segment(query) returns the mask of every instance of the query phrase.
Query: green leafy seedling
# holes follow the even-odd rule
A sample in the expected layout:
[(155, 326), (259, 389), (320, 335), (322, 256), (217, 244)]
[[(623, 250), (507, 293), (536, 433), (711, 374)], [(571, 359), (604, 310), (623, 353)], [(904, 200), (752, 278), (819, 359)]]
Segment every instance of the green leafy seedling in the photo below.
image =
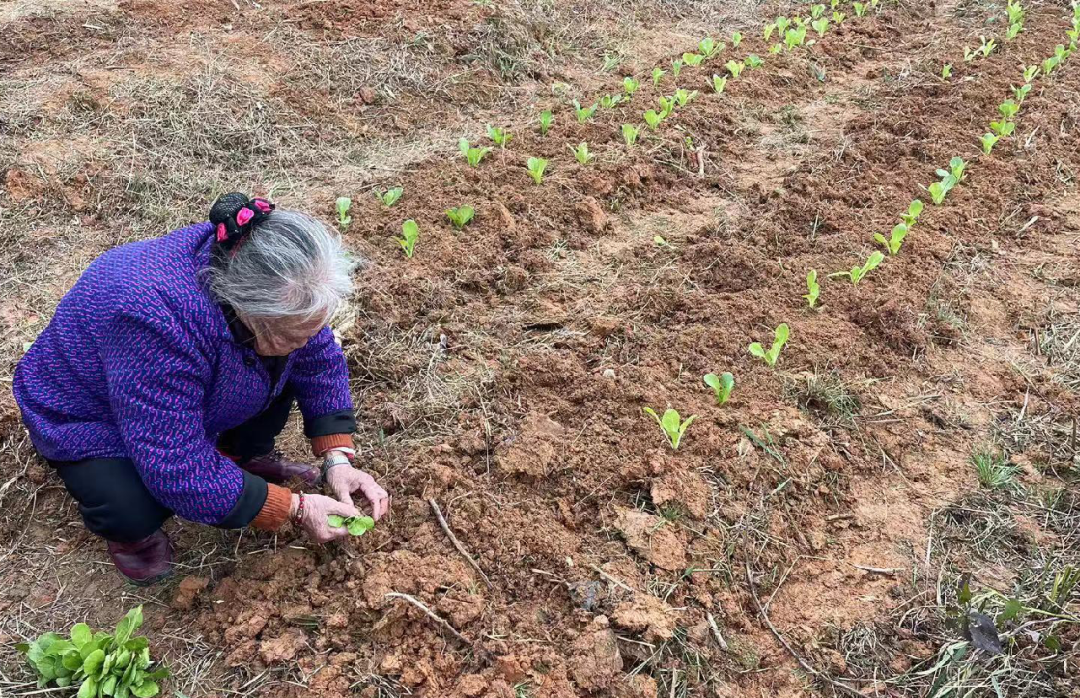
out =
[(348, 215), (352, 202), (351, 198), (342, 196), (336, 199), (335, 203), (340, 227), (344, 229), (350, 225), (352, 218)]
[(622, 101), (622, 95), (618, 94), (613, 94), (611, 95), (605, 95), (600, 98), (599, 103), (600, 107), (606, 109), (610, 109), (614, 107)]
[(806, 26), (800, 26), (798, 27), (787, 30), (784, 35), (784, 42), (788, 49), (791, 50), (798, 46), (803, 46), (805, 43), (807, 31)]
[(742, 73), (745, 67), (745, 62), (737, 62), (733, 60), (730, 60), (725, 63), (725, 67), (734, 79), (737, 79)]
[(1025, 83), (1029, 83), (1033, 81), (1038, 74), (1040, 69), (1038, 65), (1032, 65), (1026, 67), (1023, 74), (1024, 79)]
[(692, 415), (683, 421), (676, 410), (670, 409), (666, 409), (662, 417), (658, 415), (652, 408), (647, 407), (643, 410), (648, 415), (652, 416), (659, 425), (667, 437), (672, 450), (677, 450), (686, 431), (692, 422), (696, 419), (696, 415)]
[(811, 269), (808, 273), (806, 278), (808, 293), (803, 295), (803, 298), (807, 300), (809, 308), (814, 309), (820, 296), (820, 287), (817, 278), (817, 270)]
[(459, 151), (466, 157), (468, 164), (472, 167), (477, 167), (482, 160), (493, 149), (490, 147), (472, 147), (467, 139), (461, 138), (459, 141)]
[(749, 54), (744, 61), (747, 68), (754, 69), (758, 68), (764, 65), (764, 61), (758, 55), (754, 54)]
[(513, 135), (508, 131), (502, 128), (495, 127), (489, 124), (486, 128), (487, 134), (491, 139), (495, 145), (501, 148), (505, 148), (513, 138)]
[(824, 4), (815, 4), (811, 6), (811, 19), (816, 19), (821, 18), (824, 14), (826, 7)]
[(901, 215), (902, 222), (910, 228), (915, 225), (924, 208), (923, 202), (919, 199), (914, 199), (909, 205), (907, 212)]
[(597, 102), (588, 107), (582, 107), (578, 100), (574, 100), (573, 105), (576, 117), (579, 123), (584, 123), (593, 117), (598, 106)]
[(474, 207), (467, 205), (448, 209), (445, 213), (455, 228), (461, 229), (473, 219), (475, 212)]
[(833, 22), (839, 26), (843, 24), (847, 17), (845, 13), (838, 11), (834, 11), (832, 15)]
[(997, 106), (1004, 119), (1010, 120), (1014, 118), (1019, 111), (1020, 107), (1018, 103), (1015, 100), (1009, 99)]
[(990, 127), (993, 132), (1001, 138), (1005, 138), (1011, 136), (1015, 130), (1015, 122), (1002, 120), (1002, 121), (990, 121)]
[(673, 97), (658, 97), (658, 103), (660, 107), (660, 114), (661, 118), (666, 118), (674, 111), (675, 105), (675, 98)]
[(343, 517), (339, 515), (331, 515), (328, 515), (328, 525), (332, 528), (337, 528), (346, 527), (350, 535), (358, 537), (363, 535), (370, 530), (374, 528), (375, 523), (372, 517), (366, 516)]
[(777, 22), (773, 22), (765, 25), (763, 35), (764, 41), (768, 42), (773, 34), (778, 28)]
[(712, 373), (706, 374), (703, 378), (704, 383), (713, 390), (716, 399), (717, 405), (723, 406), (728, 401), (735, 386), (735, 380), (733, 374), (726, 372), (718, 376)]
[(890, 255), (894, 255), (898, 254), (904, 239), (909, 231), (909, 227), (905, 223), (901, 223), (893, 227), (889, 239), (880, 233), (875, 233), (873, 237), (876, 241), (884, 246), (888, 251)]
[(961, 157), (957, 156), (950, 159), (949, 170), (939, 169), (935, 173), (942, 178), (947, 178), (951, 175), (955, 182), (959, 183), (963, 178), (967, 163)]
[(625, 142), (628, 147), (635, 145), (641, 131), (636, 127), (630, 124), (623, 124), (621, 130)]
[(586, 165), (595, 157), (594, 154), (590, 153), (586, 142), (581, 142), (577, 147), (569, 146), (568, 147), (574, 155), (579, 164)]
[(554, 120), (553, 113), (549, 110), (544, 110), (539, 117), (541, 135), (546, 135), (553, 124)]
[(1023, 26), (1021, 23), (1014, 23), (1009, 25), (1008, 29), (1006, 30), (1005, 39), (1007, 41), (1011, 41), (1017, 37), (1022, 30)]
[(692, 91), (688, 91), (682, 88), (678, 88), (674, 94), (673, 98), (678, 107), (683, 107), (691, 101), (699, 94), (696, 90)]
[(386, 207), (392, 207), (401, 197), (403, 193), (403, 187), (395, 187), (384, 190), (378, 188), (374, 190), (375, 197)]
[(637, 92), (640, 87), (640, 81), (633, 77), (628, 76), (624, 78), (623, 83), (624, 91), (627, 96), (631, 96)]
[(402, 237), (397, 239), (398, 243), (403, 250), (407, 258), (411, 259), (414, 255), (415, 247), (419, 237), (419, 231), (417, 223), (412, 219), (408, 219), (402, 225)]
[(980, 37), (982, 43), (978, 49), (978, 50), (984, 58), (988, 57), (993, 51), (997, 45), (996, 41), (992, 39), (988, 41), (984, 37)]
[(654, 86), (658, 86), (662, 78), (666, 73), (666, 71), (658, 67), (654, 67), (651, 75)]
[(829, 20), (826, 18), (815, 19), (811, 24), (812, 28), (818, 33), (819, 37), (823, 37), (827, 30), (830, 24)]
[(683, 62), (680, 58), (672, 61), (671, 66), (671, 70), (673, 77), (677, 79), (681, 72), (683, 66)]
[(782, 35), (791, 25), (791, 20), (785, 16), (781, 16), (776, 18), (775, 23), (776, 28)]
[(993, 148), (999, 140), (1000, 137), (994, 133), (986, 132), (980, 138), (980, 144), (985, 155), (990, 155)]
[(854, 266), (850, 270), (838, 272), (830, 274), (830, 278), (835, 277), (847, 277), (851, 281), (853, 285), (857, 285), (869, 272), (878, 267), (885, 257), (883, 253), (879, 251), (873, 251), (864, 264), (860, 266)]
[(544, 173), (548, 164), (547, 159), (535, 157), (529, 157), (526, 164), (528, 172), (535, 184), (540, 185), (543, 180)]
[(858, 2), (853, 2), (853, 8), (857, 17), (864, 17), (866, 10), (866, 4)]
[(953, 68), (951, 64), (947, 63), (943, 65), (941, 72), (941, 76), (943, 80), (947, 80), (951, 77)]
[(643, 119), (651, 130), (656, 130), (661, 122), (662, 122), (664, 117), (654, 110), (650, 109), (643, 113)]
[(727, 82), (727, 78), (725, 77), (714, 74), (711, 79), (711, 85), (715, 93), (718, 94), (723, 93), (726, 87)]
[(1019, 87), (1013, 87), (1014, 98), (1018, 103), (1022, 103), (1032, 89), (1031, 83), (1026, 83)]
[(706, 58), (712, 58), (716, 53), (724, 48), (722, 44), (718, 46), (714, 39), (710, 37), (706, 37), (699, 42), (698, 46), (699, 52)]
[(682, 58), (683, 64), (694, 67), (698, 66), (705, 60), (705, 56), (701, 54), (688, 52), (683, 54)]
[(790, 333), (789, 327), (786, 323), (782, 323), (774, 330), (774, 340), (770, 349), (765, 350), (761, 344), (757, 342), (751, 343), (748, 348), (750, 354), (765, 361), (766, 364), (771, 367), (776, 365), (782, 349), (789, 339)]
[(738, 48), (741, 43), (743, 37), (742, 32), (736, 31), (731, 34), (731, 42), (733, 47)]

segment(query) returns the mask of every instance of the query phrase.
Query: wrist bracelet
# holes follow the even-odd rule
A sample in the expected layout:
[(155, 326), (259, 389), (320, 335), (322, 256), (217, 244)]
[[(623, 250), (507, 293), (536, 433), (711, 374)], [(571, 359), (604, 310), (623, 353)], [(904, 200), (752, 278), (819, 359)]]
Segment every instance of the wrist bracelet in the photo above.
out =
[(324, 459), (322, 467), (322, 475), (325, 480), (327, 474), (332, 468), (344, 465), (350, 465), (351, 463), (350, 459), (344, 454), (333, 451), (330, 451)]
[(298, 503), (296, 512), (292, 518), (293, 525), (299, 527), (301, 524), (305, 501), (303, 493), (298, 493)]

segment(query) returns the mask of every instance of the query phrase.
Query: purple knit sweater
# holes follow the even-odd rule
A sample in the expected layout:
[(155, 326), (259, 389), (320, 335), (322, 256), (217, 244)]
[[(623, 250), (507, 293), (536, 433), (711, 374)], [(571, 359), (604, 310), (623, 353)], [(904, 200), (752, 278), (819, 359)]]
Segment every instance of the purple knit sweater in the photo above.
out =
[(352, 408), (345, 358), (326, 327), (301, 349), (292, 353), (276, 386), (253, 350), (235, 341), (220, 306), (214, 301), (198, 271), (208, 266), (212, 224), (203, 222), (153, 240), (124, 245), (107, 252), (93, 262), (59, 304), (51, 322), (22, 359), (15, 373), (14, 392), (35, 447), (49, 461), (73, 462), (94, 458), (131, 458), (153, 497), (185, 519), (208, 524), (223, 522), (238, 502), (245, 487), (245, 473), (214, 448), (219, 435), (260, 413), (288, 384), (294, 391), (305, 421)]

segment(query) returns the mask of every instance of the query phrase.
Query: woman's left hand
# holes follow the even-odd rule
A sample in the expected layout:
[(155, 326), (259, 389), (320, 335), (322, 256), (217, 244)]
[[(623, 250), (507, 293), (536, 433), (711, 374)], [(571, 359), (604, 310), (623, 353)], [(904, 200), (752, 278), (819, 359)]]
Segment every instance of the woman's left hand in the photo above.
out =
[(342, 502), (348, 504), (353, 504), (351, 494), (359, 489), (370, 503), (372, 508), (372, 517), (377, 521), (390, 510), (390, 495), (376, 482), (372, 476), (363, 471), (347, 465), (340, 465), (328, 470), (326, 474), (326, 481), (335, 497)]

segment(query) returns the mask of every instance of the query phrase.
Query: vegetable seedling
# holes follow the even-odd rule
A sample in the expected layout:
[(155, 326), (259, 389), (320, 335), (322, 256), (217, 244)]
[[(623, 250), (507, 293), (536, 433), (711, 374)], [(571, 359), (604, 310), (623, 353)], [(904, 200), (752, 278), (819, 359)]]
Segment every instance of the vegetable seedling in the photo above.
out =
[(402, 237), (397, 239), (398, 243), (403, 250), (407, 258), (411, 259), (414, 255), (415, 247), (419, 237), (419, 231), (417, 223), (412, 219), (408, 219), (402, 225)]
[(654, 67), (652, 74), (652, 79), (654, 86), (658, 86), (661, 79), (667, 72), (658, 67)]
[(1014, 97), (1018, 103), (1022, 103), (1026, 97), (1030, 92), (1032, 88), (1031, 83), (1026, 83), (1019, 87), (1013, 87)]
[(853, 8), (857, 17), (864, 17), (866, 10), (866, 4), (858, 2), (853, 2)]
[(578, 100), (574, 100), (573, 105), (576, 117), (579, 123), (584, 123), (592, 118), (599, 104), (595, 103), (589, 107), (582, 107)]
[(386, 207), (392, 207), (401, 197), (403, 193), (403, 187), (395, 187), (384, 190), (380, 189), (375, 189), (374, 192), (375, 197)]
[(539, 118), (541, 135), (546, 135), (553, 124), (553, 114), (550, 110), (546, 110), (541, 113)]
[(994, 39), (987, 40), (981, 36), (980, 38), (982, 42), (978, 50), (984, 58), (989, 56), (997, 45)]
[(675, 101), (674, 97), (658, 97), (658, 103), (660, 107), (660, 114), (662, 118), (665, 118), (671, 114), (675, 107)]
[(830, 23), (828, 19), (824, 18), (814, 20), (811, 24), (812, 28), (818, 33), (819, 37), (823, 37), (827, 30)]
[(574, 155), (580, 165), (585, 165), (594, 158), (594, 154), (590, 153), (586, 142), (582, 142), (576, 147), (567, 145), (568, 147)]
[(366, 516), (343, 517), (339, 515), (332, 514), (328, 516), (328, 525), (332, 528), (338, 528), (345, 527), (350, 535), (357, 537), (364, 535), (366, 532), (374, 528), (375, 523), (372, 517)]
[(678, 78), (681, 72), (683, 65), (683, 61), (680, 59), (674, 59), (671, 64), (671, 70), (673, 77)]
[(971, 49), (965, 46), (964, 51), (964, 62), (971, 62), (978, 54), (977, 49)]
[(491, 125), (487, 125), (487, 134), (497, 147), (504, 148), (508, 144), (513, 137), (511, 133), (501, 128), (497, 128)]
[(860, 266), (854, 266), (848, 271), (843, 271), (830, 274), (830, 278), (839, 276), (848, 277), (853, 285), (857, 285), (869, 272), (878, 267), (884, 259), (884, 254), (879, 251), (873, 251), (864, 264)]
[(705, 57), (704, 55), (695, 53), (683, 53), (682, 60), (685, 65), (695, 67), (700, 65), (704, 61)]
[(924, 204), (919, 198), (910, 203), (907, 212), (901, 215), (902, 222), (910, 228), (916, 223), (924, 208)]
[(788, 29), (784, 36), (784, 41), (789, 51), (793, 49), (797, 46), (801, 46), (805, 43), (806, 33), (807, 31), (805, 26), (801, 26), (797, 28)]
[(822, 17), (825, 11), (826, 7), (824, 4), (815, 4), (810, 7), (811, 13), (811, 19), (814, 20), (818, 19)]
[(724, 48), (722, 44), (719, 47), (716, 43), (715, 40), (710, 37), (706, 37), (699, 42), (698, 47), (700, 53), (706, 58), (710, 58), (716, 53)]
[(703, 378), (704, 383), (713, 390), (716, 399), (717, 405), (722, 406), (728, 401), (735, 386), (735, 380), (733, 374), (726, 372), (718, 376), (712, 373), (706, 374)]
[(779, 43), (771, 45), (769, 49), (769, 53), (776, 55), (780, 53), (783, 49), (783, 45)]
[(747, 67), (751, 69), (755, 69), (761, 67), (764, 63), (763, 59), (755, 54), (749, 54), (744, 61)]
[(943, 80), (947, 80), (951, 77), (952, 73), (952, 64), (944, 64), (941, 71), (941, 76)]
[[(782, 35), (791, 25), (791, 20), (784, 16), (776, 17), (775, 23), (775, 27)], [(768, 40), (768, 37), (765, 38)]]
[(983, 134), (980, 138), (980, 144), (985, 155), (990, 155), (993, 148), (999, 140), (999, 136), (993, 133), (988, 133)]
[(338, 197), (335, 202), (336, 208), (338, 214), (339, 224), (343, 229), (348, 227), (352, 219), (348, 214), (351, 207), (352, 202), (349, 197)]
[(786, 323), (782, 323), (774, 330), (774, 340), (769, 350), (766, 351), (760, 343), (756, 342), (750, 344), (748, 350), (750, 354), (765, 361), (766, 364), (771, 367), (776, 365), (781, 351), (788, 340), (790, 335), (789, 327)]
[(1015, 122), (1004, 121), (990, 121), (990, 129), (997, 135), (1002, 138), (1011, 136), (1015, 129)]
[(847, 16), (845, 13), (838, 11), (834, 11), (832, 15), (833, 22), (838, 25), (842, 25), (847, 18)]
[(466, 158), (468, 163), (471, 167), (477, 167), (482, 160), (493, 149), (490, 147), (471, 147), (467, 139), (463, 138), (459, 140), (459, 149)]
[(737, 62), (733, 60), (729, 60), (725, 65), (725, 67), (730, 73), (733, 79), (738, 79), (745, 67), (745, 62)]
[(959, 183), (963, 178), (967, 163), (961, 158), (957, 156), (950, 159), (949, 166), (951, 170), (937, 169), (936, 174), (943, 179), (951, 176), (955, 179), (955, 183)]
[(660, 426), (667, 437), (672, 450), (677, 450), (686, 431), (692, 422), (696, 419), (696, 415), (692, 415), (685, 420), (682, 420), (678, 412), (672, 409), (667, 409), (661, 418), (652, 408), (645, 407), (644, 412), (652, 417)]
[(544, 173), (549, 162), (545, 158), (530, 157), (527, 161), (527, 169), (535, 184), (540, 185), (543, 180)]
[(622, 101), (622, 95), (616, 94), (611, 95), (605, 95), (601, 97), (599, 103), (602, 108), (608, 109), (612, 108)]
[(927, 189), (930, 194), (935, 205), (941, 205), (949, 192), (953, 188), (957, 182), (951, 174), (944, 178), (939, 182), (932, 183)]
[(651, 130), (656, 130), (664, 117), (654, 110), (649, 110), (645, 111), (642, 117)]
[(888, 251), (890, 255), (895, 256), (899, 251), (904, 239), (909, 231), (909, 227), (905, 223), (901, 223), (893, 227), (889, 239), (880, 233), (874, 233), (874, 239), (885, 247)]
[(726, 87), (727, 78), (714, 74), (711, 80), (711, 85), (717, 95), (718, 94), (723, 93)]
[(1023, 75), (1025, 83), (1030, 83), (1038, 75), (1040, 68), (1036, 65), (1026, 66)]
[(624, 140), (628, 147), (632, 147), (636, 143), (640, 133), (640, 130), (636, 127), (630, 124), (623, 124), (621, 129)]
[(699, 93), (696, 91), (688, 91), (682, 88), (678, 88), (674, 94), (673, 97), (677, 106), (682, 107), (694, 99)]
[(820, 293), (820, 287), (817, 278), (817, 270), (811, 269), (808, 273), (806, 278), (808, 293), (803, 295), (803, 298), (807, 300), (810, 309), (815, 309)]
[(778, 28), (778, 24), (775, 22), (767, 24), (764, 28), (764, 33), (763, 35), (764, 41), (768, 42), (773, 34)]
[(1012, 23), (1006, 31), (1005, 38), (1006, 41), (1011, 41), (1016, 38), (1024, 26), (1020, 23)]
[(474, 207), (467, 205), (448, 209), (445, 213), (453, 225), (460, 230), (473, 219), (475, 212)]
[(1020, 108), (1019, 104), (1010, 98), (998, 106), (999, 111), (1006, 120), (1012, 120), (1018, 112)]
[(624, 78), (623, 83), (624, 91), (627, 96), (631, 96), (637, 92), (640, 87), (640, 81), (632, 77), (628, 76)]
[(731, 42), (733, 47), (738, 48), (741, 43), (743, 37), (742, 32), (736, 31), (731, 34)]

